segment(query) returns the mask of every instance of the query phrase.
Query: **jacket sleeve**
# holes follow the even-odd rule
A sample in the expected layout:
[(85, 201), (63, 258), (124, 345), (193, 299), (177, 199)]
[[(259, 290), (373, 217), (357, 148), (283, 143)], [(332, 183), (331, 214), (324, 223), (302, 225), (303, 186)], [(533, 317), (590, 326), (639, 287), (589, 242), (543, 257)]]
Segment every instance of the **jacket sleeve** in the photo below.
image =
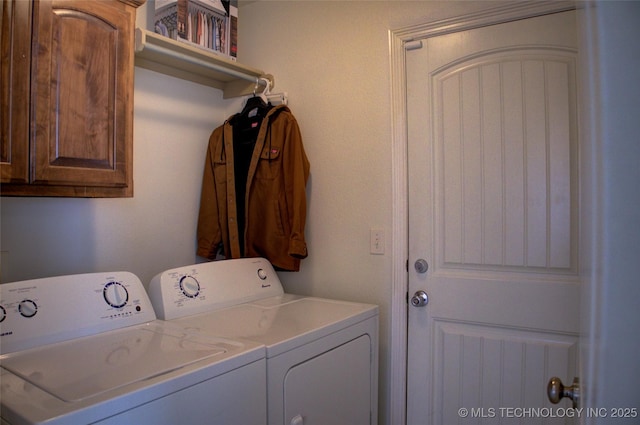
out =
[(288, 254), (293, 257), (303, 259), (308, 255), (304, 232), (306, 220), (306, 185), (309, 177), (310, 169), (310, 164), (304, 150), (300, 131), (297, 122), (292, 115), (286, 134), (287, 139), (285, 143), (285, 158), (283, 158), (287, 199), (291, 229)]
[(219, 223), (219, 209), (216, 190), (214, 167), (214, 157), (216, 141), (221, 133), (216, 129), (211, 135), (208, 146), (205, 160), (201, 192), (201, 197), (198, 220), (197, 231), (197, 255), (210, 259), (215, 259), (217, 253), (222, 239), (221, 231)]

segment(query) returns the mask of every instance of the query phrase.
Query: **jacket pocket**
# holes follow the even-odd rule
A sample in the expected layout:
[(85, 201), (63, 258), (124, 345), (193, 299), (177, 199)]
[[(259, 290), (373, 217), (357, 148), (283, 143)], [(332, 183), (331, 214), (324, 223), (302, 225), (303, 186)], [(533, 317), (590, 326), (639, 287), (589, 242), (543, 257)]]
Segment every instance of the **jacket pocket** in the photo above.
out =
[(281, 148), (276, 146), (265, 146), (262, 150), (256, 171), (256, 177), (260, 179), (272, 180), (278, 177), (280, 173), (281, 163)]

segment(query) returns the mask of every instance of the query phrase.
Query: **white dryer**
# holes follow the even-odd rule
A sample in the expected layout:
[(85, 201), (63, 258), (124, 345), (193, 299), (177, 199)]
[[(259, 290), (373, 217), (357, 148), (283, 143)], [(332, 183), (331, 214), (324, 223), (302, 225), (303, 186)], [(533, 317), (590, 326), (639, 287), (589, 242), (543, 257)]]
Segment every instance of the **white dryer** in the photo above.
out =
[(56, 277), (0, 284), (0, 409), (1, 423), (14, 425), (37, 424), (195, 424), (264, 424), (266, 416), (265, 346), (253, 342), (197, 335), (187, 332), (178, 325), (157, 320), (143, 285), (135, 275), (127, 272), (109, 272)]
[(147, 288), (158, 317), (179, 324), (196, 332), (253, 340), (266, 346), (267, 360), (267, 403), (269, 425), (360, 425), (377, 423), (378, 341), (378, 306), (286, 294), (272, 265), (264, 258), (250, 258), (203, 263), (168, 270), (154, 277)]

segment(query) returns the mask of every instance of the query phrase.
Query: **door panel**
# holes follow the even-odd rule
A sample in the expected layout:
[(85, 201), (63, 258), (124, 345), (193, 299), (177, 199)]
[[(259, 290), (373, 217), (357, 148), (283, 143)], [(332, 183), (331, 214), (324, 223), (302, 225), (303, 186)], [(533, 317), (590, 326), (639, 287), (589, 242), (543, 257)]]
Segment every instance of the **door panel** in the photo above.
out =
[(29, 178), (28, 172), (29, 156), (28, 144), (29, 136), (29, 104), (28, 99), (30, 87), (30, 73), (32, 13), (32, 2), (14, 0), (8, 1), (4, 0), (0, 6), (0, 162), (0, 183), (26, 183)]
[(575, 359), (577, 346), (573, 337), (556, 337), (550, 341), (548, 334), (516, 328), (487, 330), (486, 326), (468, 323), (453, 323), (436, 319), (434, 325), (434, 364), (439, 365), (434, 371), (435, 382), (441, 382), (441, 391), (434, 392), (434, 406), (441, 406), (441, 417), (437, 423), (450, 424), (458, 423), (460, 408), (485, 408), (484, 415), (491, 416), (491, 408), (497, 417), (509, 418), (500, 412), (500, 407), (535, 407), (548, 405), (545, 390), (549, 376), (572, 376), (576, 365), (566, 359)]
[(557, 117), (569, 117), (568, 79), (575, 74), (573, 57), (544, 58), (544, 51), (534, 56), (510, 53), (489, 55), (460, 63), (450, 72), (437, 72), (432, 77), (435, 117), (442, 117), (441, 127), (435, 128), (434, 147), (441, 157), (436, 159), (444, 166), (436, 170), (443, 203), (442, 220), (437, 220), (446, 267), (471, 266), (515, 267), (523, 271), (541, 268), (575, 270), (575, 254), (571, 241), (577, 230), (571, 226), (571, 168), (571, 159), (569, 123)]
[(75, 186), (79, 183), (97, 187), (126, 187), (130, 182), (127, 158), (130, 154), (126, 141), (131, 139), (130, 110), (127, 106), (131, 87), (126, 81), (132, 73), (132, 50), (130, 45), (132, 38), (131, 11), (117, 3), (74, 1), (40, 1), (34, 20), (39, 29), (34, 39), (34, 83), (32, 89), (32, 102), (35, 106), (34, 127), (31, 155), (35, 162), (32, 179), (36, 184), (68, 185)]
[[(546, 381), (555, 374), (570, 381), (575, 374), (578, 336), (578, 247), (576, 92), (576, 49), (574, 12), (566, 12), (425, 39), (424, 48), (407, 52), (409, 208), (409, 263), (425, 257), (430, 266), (426, 274), (409, 269), (409, 293), (424, 289), (430, 297), (425, 307), (409, 307), (407, 424), (448, 424), (460, 421), (459, 408), (482, 408), (507, 422), (512, 421), (500, 407), (551, 407), (546, 398)], [(564, 418), (547, 418), (547, 423), (566, 423)]]

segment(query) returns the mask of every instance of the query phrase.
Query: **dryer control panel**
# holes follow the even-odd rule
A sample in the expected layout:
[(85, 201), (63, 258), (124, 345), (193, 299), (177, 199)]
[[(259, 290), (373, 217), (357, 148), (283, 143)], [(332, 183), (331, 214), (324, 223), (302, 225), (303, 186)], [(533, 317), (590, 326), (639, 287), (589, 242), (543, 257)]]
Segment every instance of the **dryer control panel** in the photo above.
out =
[(275, 271), (269, 261), (263, 258), (244, 258), (201, 263), (168, 270), (155, 276), (149, 284), (148, 291), (152, 303), (158, 318), (165, 320), (174, 319), (269, 297), (283, 295), (284, 291), (281, 283)]
[(5, 354), (38, 346), (148, 322), (156, 319), (154, 311), (144, 287), (138, 277), (130, 272), (116, 272), (81, 274), (46, 278), (0, 284), (0, 354)]

